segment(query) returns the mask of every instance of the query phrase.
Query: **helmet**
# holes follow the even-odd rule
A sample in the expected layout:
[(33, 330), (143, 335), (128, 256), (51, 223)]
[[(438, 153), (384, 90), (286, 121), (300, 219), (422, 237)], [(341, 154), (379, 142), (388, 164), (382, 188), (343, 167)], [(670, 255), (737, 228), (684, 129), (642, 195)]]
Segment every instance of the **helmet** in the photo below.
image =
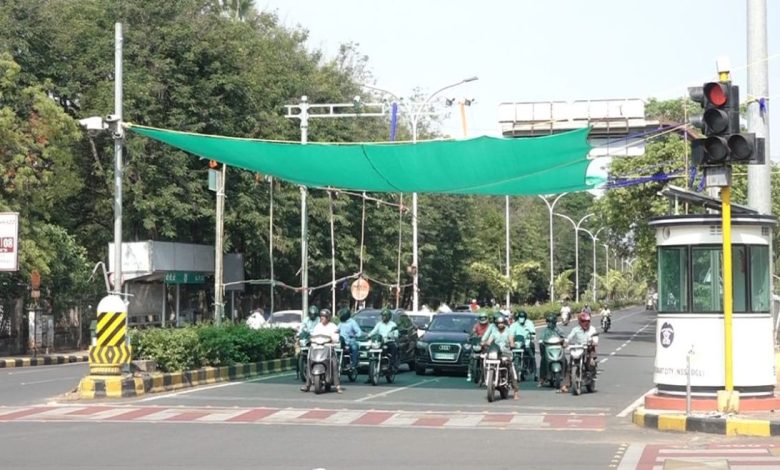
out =
[(520, 320), (521, 318), (523, 322), (524, 321), (527, 319), (528, 315), (524, 310), (518, 310), (515, 314), (514, 316), (515, 320)]
[(315, 305), (311, 305), (308, 310), (308, 316), (313, 319), (317, 317), (318, 316), (320, 312), (319, 308)]
[(580, 314), (578, 319), (579, 323), (582, 328), (587, 328), (590, 324), (591, 318), (589, 313), (583, 310)]
[(319, 314), (321, 318), (322, 317), (327, 317), (329, 320), (332, 319), (332, 314), (330, 310), (328, 309), (322, 309)]
[(488, 317), (487, 313), (483, 312), (480, 312), (478, 318), (479, 323), (482, 324), (487, 324), (488, 322)]
[(391, 318), (392, 314), (392, 313), (389, 308), (385, 308), (381, 310), (381, 315), (383, 322), (386, 318), (388, 320)]
[(545, 317), (546, 323), (550, 326), (554, 326), (557, 322), (557, 314), (555, 313), (550, 313)]
[(345, 307), (340, 310), (339, 311), (339, 317), (341, 322), (344, 322), (350, 319), (351, 313), (349, 309)]
[(496, 326), (498, 326), (502, 324), (505, 326), (507, 325), (507, 321), (505, 317), (504, 316), (499, 314), (499, 315), (496, 316)]

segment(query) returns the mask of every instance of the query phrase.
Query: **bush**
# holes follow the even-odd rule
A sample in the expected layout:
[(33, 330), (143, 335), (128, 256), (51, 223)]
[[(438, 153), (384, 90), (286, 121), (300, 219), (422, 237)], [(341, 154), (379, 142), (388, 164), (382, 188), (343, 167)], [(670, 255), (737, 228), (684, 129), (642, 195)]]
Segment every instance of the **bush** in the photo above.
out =
[(227, 324), (219, 326), (208, 324), (181, 328), (159, 328), (131, 331), (131, 343), (133, 347), (133, 358), (155, 360), (160, 370), (167, 372), (179, 371), (198, 368), (204, 366), (224, 366), (239, 363), (248, 363), (280, 358), (292, 355), (294, 346), (294, 330), (274, 328), (254, 330), (243, 324)]

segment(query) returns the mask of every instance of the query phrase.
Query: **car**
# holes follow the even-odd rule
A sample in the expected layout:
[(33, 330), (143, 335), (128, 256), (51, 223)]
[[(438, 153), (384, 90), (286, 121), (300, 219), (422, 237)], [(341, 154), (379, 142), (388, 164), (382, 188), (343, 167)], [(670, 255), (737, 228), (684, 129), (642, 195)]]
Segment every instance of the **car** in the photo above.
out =
[(469, 342), (469, 337), (478, 317), (472, 313), (460, 312), (439, 313), (434, 317), (425, 334), (417, 342), (415, 358), (415, 370), (418, 375), (424, 375), (428, 368), (432, 368), (435, 372), (442, 371), (466, 373), (468, 369), (471, 353), (471, 346)]
[(302, 323), (302, 310), (283, 310), (272, 313), (268, 320), (263, 326), (266, 328), (291, 328), (296, 330), (299, 330)]
[[(397, 324), (399, 334), (397, 343), (400, 359), (400, 363), (405, 363), (409, 366), (409, 370), (414, 370), (415, 366), (415, 348), (418, 337), (417, 334), (417, 329), (412, 321), (403, 309), (391, 310), (392, 314), (391, 320)], [(369, 341), (367, 335), (381, 319), (381, 309), (363, 309), (356, 313), (353, 317), (358, 324), (364, 334), (359, 338), (358, 343), (360, 349), (358, 366), (360, 370), (368, 369), (368, 355), (367, 348)]]
[(414, 324), (417, 329), (418, 338), (422, 337), (433, 318), (437, 312), (425, 311), (420, 311), (418, 312), (409, 312), (408, 315), (411, 320)]

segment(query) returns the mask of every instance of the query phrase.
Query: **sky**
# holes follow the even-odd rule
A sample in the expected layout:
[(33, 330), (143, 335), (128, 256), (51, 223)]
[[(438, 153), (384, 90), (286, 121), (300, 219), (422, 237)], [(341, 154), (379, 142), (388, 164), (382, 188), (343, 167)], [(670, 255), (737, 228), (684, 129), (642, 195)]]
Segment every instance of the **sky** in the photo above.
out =
[[(395, 0), (382, 2), (369, 0), (254, 0), (259, 11), (275, 11), (283, 25), (309, 30), (309, 49), (321, 49), (327, 57), (334, 57), (341, 43), (358, 42), (360, 52), (366, 55), (377, 86), (408, 98), (417, 87), (428, 93), (468, 77), (477, 75), (480, 79), (445, 92), (444, 97), (476, 100), (467, 110), (468, 136), (500, 134), (497, 113), (499, 102), (556, 101), (639, 98), (669, 99), (686, 96), (688, 87), (717, 79), (716, 57), (727, 56), (732, 64), (731, 79), (740, 86), (741, 102), (747, 98), (747, 39), (746, 0), (662, 0), (644, 1), (610, 0)], [(767, 0), (768, 75), (770, 103), (780, 96), (780, 1)], [(780, 112), (770, 104), (770, 155), (780, 162)], [(460, 115), (456, 111), (443, 125), (443, 132), (462, 136)]]

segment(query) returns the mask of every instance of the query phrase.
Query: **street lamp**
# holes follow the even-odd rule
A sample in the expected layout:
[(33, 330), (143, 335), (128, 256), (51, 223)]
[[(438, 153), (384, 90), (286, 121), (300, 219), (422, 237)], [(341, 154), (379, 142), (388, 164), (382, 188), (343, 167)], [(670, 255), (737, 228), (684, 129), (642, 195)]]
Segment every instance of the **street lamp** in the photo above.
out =
[[(413, 311), (418, 311), (419, 303), (419, 274), (418, 251), (418, 203), (417, 192), (412, 193), (412, 219), (413, 241), (413, 260), (412, 264), (413, 284)], [(427, 114), (422, 112), (427, 104), (435, 97), (442, 92), (451, 88), (470, 82), (478, 80), (478, 77), (473, 76), (445, 86), (430, 94), (421, 104), (417, 105), (410, 103), (411, 109), (407, 108), (412, 129), (412, 141), (415, 145), (417, 141), (417, 128), (420, 117)], [(396, 99), (399, 104), (402, 104), (400, 99), (395, 94), (383, 89), (374, 86), (366, 85), (361, 85), (367, 88), (385, 93)]]
[(550, 303), (554, 302), (554, 271), (553, 262), (554, 247), (553, 224), (553, 213), (556, 203), (564, 196), (569, 193), (564, 192), (560, 194), (550, 203), (545, 196), (539, 195), (539, 196), (545, 203), (548, 209), (549, 215), (549, 227), (550, 259), (550, 277), (549, 281)]
[(607, 227), (600, 227), (595, 233), (583, 228), (579, 229), (591, 236), (593, 245), (593, 285), (592, 300), (595, 304), (596, 300), (597, 279), (596, 258), (596, 248), (598, 239), (597, 235)]
[(582, 222), (588, 218), (595, 215), (594, 213), (587, 214), (581, 218), (578, 222), (574, 222), (574, 220), (567, 216), (559, 213), (554, 214), (558, 216), (564, 218), (570, 222), (571, 222), (575, 231), (575, 302), (579, 303), (579, 255), (578, 257), (579, 250), (578, 235)]

